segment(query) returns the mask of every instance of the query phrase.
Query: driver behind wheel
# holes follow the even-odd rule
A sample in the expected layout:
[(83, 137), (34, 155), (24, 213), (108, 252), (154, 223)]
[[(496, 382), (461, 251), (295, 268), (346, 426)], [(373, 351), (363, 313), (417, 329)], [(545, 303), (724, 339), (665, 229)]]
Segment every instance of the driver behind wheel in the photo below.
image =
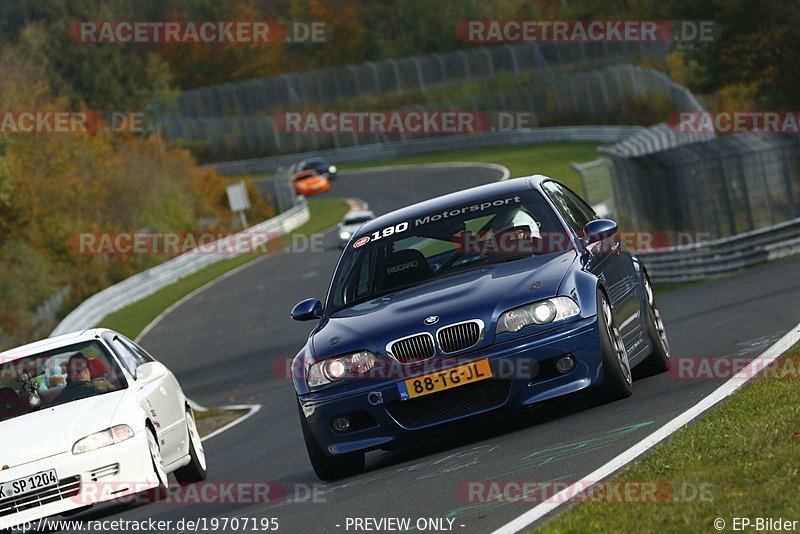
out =
[(81, 353), (77, 353), (70, 357), (67, 363), (67, 385), (51, 404), (56, 405), (77, 400), (95, 395), (97, 391), (92, 382), (92, 378), (88, 359)]

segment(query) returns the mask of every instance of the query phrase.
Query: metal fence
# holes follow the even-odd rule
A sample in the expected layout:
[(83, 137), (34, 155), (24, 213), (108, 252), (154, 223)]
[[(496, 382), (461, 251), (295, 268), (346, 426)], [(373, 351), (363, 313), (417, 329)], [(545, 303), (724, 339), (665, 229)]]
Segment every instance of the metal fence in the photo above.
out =
[(614, 199), (617, 215), (622, 225), (629, 228), (686, 234), (705, 234), (714, 239), (737, 235), (791, 220), (800, 216), (800, 135), (772, 135), (738, 134), (688, 144), (636, 157), (612, 157), (614, 169)]
[(671, 44), (663, 42), (645, 43), (582, 43), (527, 43), (480, 47), (444, 53), (387, 60), (298, 72), (185, 91), (179, 95), (174, 106), (157, 106), (154, 111), (161, 117), (205, 117), (231, 115), (248, 115), (287, 108), (330, 103), (367, 96), (409, 92), (427, 93), (444, 84), (498, 78), (506, 75), (520, 78), (527, 74), (548, 75), (567, 69), (589, 68), (632, 61), (642, 57), (664, 57)]
[[(699, 106), (691, 93), (658, 71), (629, 65), (619, 65), (601, 69), (543, 78), (530, 85), (521, 85), (507, 90), (475, 95), (464, 95), (441, 101), (403, 108), (407, 110), (461, 110), (490, 115), (522, 113), (531, 118), (533, 127), (569, 125), (650, 123), (662, 119), (671, 110), (697, 110)], [(402, 132), (379, 133), (361, 132), (340, 133), (286, 132), (270, 114), (228, 115), (160, 119), (159, 131), (168, 140), (191, 149), (197, 156), (206, 161), (221, 161), (279, 154), (285, 154), (395, 142), (404, 142), (416, 137), (437, 138), (445, 135), (435, 133), (412, 135)], [(503, 125), (492, 124), (494, 131), (503, 130)]]
[(800, 217), (789, 221), (731, 237), (705, 242), (673, 247), (651, 252), (638, 252), (637, 256), (646, 264), (649, 275), (654, 282), (663, 283), (685, 283), (707, 279), (800, 253)]

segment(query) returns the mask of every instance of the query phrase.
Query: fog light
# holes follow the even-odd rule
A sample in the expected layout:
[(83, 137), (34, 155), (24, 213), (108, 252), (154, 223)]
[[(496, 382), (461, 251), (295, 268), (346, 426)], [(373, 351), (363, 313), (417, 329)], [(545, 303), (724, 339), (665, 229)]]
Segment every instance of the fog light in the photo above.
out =
[(569, 372), (574, 369), (576, 363), (574, 357), (568, 355), (560, 358), (556, 360), (555, 365), (558, 372), (563, 374)]
[(339, 417), (334, 419), (332, 423), (332, 427), (334, 431), (341, 433), (347, 432), (350, 427), (350, 420), (346, 417)]

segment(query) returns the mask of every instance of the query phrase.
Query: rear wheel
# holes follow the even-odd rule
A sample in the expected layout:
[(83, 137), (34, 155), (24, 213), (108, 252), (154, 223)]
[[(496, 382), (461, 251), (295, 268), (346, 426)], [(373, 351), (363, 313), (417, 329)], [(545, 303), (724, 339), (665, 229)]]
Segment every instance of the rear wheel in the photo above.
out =
[(309, 426), (305, 416), (298, 403), (298, 408), (302, 431), (309, 458), (315, 473), (321, 480), (332, 481), (354, 475), (362, 471), (365, 465), (365, 453), (354, 453), (332, 456), (327, 453), (317, 442)]
[(175, 476), (180, 485), (186, 485), (203, 481), (207, 478), (207, 465), (202, 441), (197, 428), (193, 412), (190, 408), (187, 408), (185, 416), (189, 442), (190, 463), (183, 467), (175, 471)]
[(602, 292), (598, 291), (597, 297), (598, 305), (598, 323), (600, 335), (604, 380), (596, 394), (596, 402), (607, 402), (631, 396), (632, 392), (632, 375), (627, 353), (617, 326), (614, 321), (612, 310), (607, 298)]
[(648, 321), (647, 328), (648, 337), (653, 348), (651, 355), (645, 361), (647, 366), (655, 372), (666, 372), (670, 367), (670, 357), (669, 346), (665, 329), (660, 312), (656, 304), (653, 288), (647, 275), (645, 273), (644, 281), (647, 304)]

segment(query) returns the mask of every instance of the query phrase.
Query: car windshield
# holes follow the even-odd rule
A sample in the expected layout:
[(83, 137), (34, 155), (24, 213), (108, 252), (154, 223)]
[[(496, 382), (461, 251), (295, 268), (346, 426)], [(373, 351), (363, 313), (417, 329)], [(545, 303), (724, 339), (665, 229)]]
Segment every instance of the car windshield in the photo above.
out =
[(545, 254), (571, 247), (561, 224), (541, 194), (536, 191), (525, 191), (504, 196), (482, 199), (466, 205), (454, 205), (438, 211), (414, 217), (356, 237), (346, 251), (334, 276), (329, 298), (334, 312), (384, 295), (456, 273), (493, 264), (515, 260), (535, 254)]
[(321, 160), (310, 160), (305, 162), (302, 166), (303, 169), (313, 169), (320, 172), (327, 171), (329, 166), (325, 161)]
[(115, 361), (99, 341), (90, 341), (0, 363), (0, 421), (6, 420), (21, 416), (43, 408), (51, 407), (90, 397), (124, 389), (128, 385)]

